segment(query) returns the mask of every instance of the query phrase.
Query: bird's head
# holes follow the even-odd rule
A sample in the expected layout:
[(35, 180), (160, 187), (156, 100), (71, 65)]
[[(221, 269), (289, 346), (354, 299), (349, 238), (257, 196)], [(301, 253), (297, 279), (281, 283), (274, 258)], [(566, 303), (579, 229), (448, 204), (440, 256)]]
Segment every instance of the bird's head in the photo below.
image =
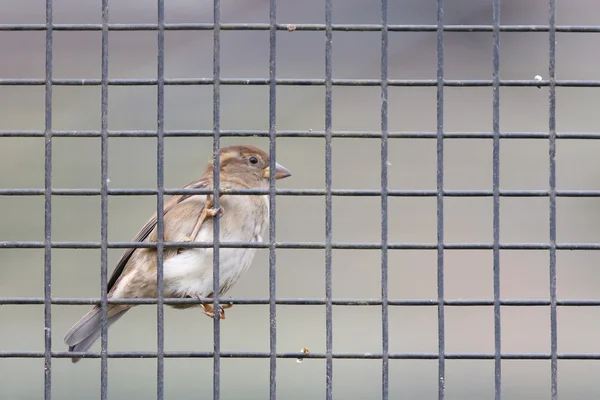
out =
[[(270, 170), (270, 157), (266, 152), (252, 145), (240, 145), (225, 147), (220, 150), (220, 176), (223, 181), (242, 182), (244, 186), (253, 187), (264, 187), (268, 186), (270, 175), (274, 172)], [(275, 179), (282, 179), (291, 176), (291, 172), (280, 164), (275, 163)], [(210, 162), (206, 170), (205, 175), (212, 178), (213, 162)]]

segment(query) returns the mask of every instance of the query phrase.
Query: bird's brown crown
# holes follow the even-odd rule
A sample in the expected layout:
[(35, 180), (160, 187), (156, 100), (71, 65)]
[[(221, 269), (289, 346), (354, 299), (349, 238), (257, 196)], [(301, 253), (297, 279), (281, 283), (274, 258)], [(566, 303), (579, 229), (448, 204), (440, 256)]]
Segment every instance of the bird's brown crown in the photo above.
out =
[[(220, 151), (220, 165), (222, 172), (233, 166), (249, 166), (254, 167), (251, 169), (263, 169), (269, 165), (269, 156), (266, 152), (259, 148), (251, 145), (238, 145), (222, 148)], [(257, 158), (255, 163), (252, 157)]]

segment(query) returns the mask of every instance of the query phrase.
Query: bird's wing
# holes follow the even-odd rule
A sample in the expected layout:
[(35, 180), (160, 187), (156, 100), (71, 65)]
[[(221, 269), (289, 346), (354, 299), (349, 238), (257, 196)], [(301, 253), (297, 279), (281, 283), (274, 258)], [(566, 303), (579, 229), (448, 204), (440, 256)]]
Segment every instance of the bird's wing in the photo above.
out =
[[(125, 252), (117, 264), (108, 283), (107, 292), (111, 291), (118, 280), (121, 276), (128, 262), (133, 254), (139, 248), (128, 248)], [(146, 240), (150, 234), (155, 228), (157, 224), (157, 213), (155, 213), (147, 223), (142, 228), (138, 233), (133, 240), (133, 242), (142, 242)], [(165, 203), (164, 208), (163, 215), (165, 215), (175, 206), (194, 196), (193, 194), (175, 195)], [(185, 186), (184, 189), (203, 189), (208, 188), (208, 179), (200, 179)]]

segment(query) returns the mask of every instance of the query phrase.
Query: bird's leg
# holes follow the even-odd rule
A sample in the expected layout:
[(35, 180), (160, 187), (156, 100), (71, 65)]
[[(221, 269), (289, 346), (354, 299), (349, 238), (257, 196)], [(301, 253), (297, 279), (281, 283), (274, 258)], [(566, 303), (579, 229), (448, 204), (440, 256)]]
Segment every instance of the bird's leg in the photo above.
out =
[(205, 220), (209, 217), (214, 217), (218, 214), (222, 214), (223, 210), (222, 206), (217, 209), (213, 208), (213, 201), (211, 197), (207, 202), (195, 224), (190, 236), (183, 238), (183, 242), (191, 242), (198, 234), (201, 227)]
[(214, 217), (218, 214), (223, 214), (223, 210), (222, 206), (217, 209), (213, 208), (213, 203), (212, 198), (209, 198), (199, 217), (196, 222), (192, 231), (190, 235), (183, 238), (181, 242), (192, 242), (193, 240), (198, 234), (205, 220), (209, 217)]

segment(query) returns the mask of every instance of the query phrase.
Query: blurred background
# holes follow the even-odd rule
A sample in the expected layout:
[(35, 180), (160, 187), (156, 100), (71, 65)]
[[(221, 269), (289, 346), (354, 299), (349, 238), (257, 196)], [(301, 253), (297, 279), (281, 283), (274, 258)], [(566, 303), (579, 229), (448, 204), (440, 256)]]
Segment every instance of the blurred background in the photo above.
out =
[[(54, 138), (53, 143), (53, 188), (100, 188), (100, 138)], [(445, 141), (445, 188), (450, 189), (492, 189), (492, 141), (488, 139), (450, 139)], [(548, 189), (548, 144), (547, 140), (502, 139), (500, 171), (502, 189)], [(156, 185), (156, 138), (110, 138), (109, 143), (110, 188), (150, 188)], [(337, 139), (333, 140), (333, 186), (337, 189), (378, 189), (380, 177), (379, 139)], [(389, 143), (390, 189), (436, 189), (436, 140), (394, 139)], [(501, 297), (505, 299), (549, 299), (548, 251), (501, 251)], [(447, 299), (489, 299), (493, 298), (492, 251), (445, 251), (445, 292)], [(395, 251), (389, 253), (389, 296), (395, 299), (436, 299), (436, 251)], [(100, 293), (100, 250), (54, 250), (52, 254), (52, 294), (56, 297), (97, 297)], [(324, 250), (277, 250), (277, 297), (324, 298)], [(380, 298), (380, 251), (333, 250), (333, 297), (338, 298)], [(44, 138), (0, 138), (0, 188), (38, 188), (44, 185)], [(268, 78), (269, 31), (222, 32), (221, 71), (223, 78)], [(169, 78), (212, 78), (212, 31), (166, 31), (165, 75)], [(446, 351), (452, 353), (494, 353), (493, 307), (446, 307)], [(548, 353), (550, 349), (549, 307), (502, 307), (502, 351), (506, 353)], [(325, 32), (281, 32), (277, 33), (277, 75), (281, 78), (324, 78)], [(436, 33), (394, 32), (389, 35), (389, 77), (393, 79), (434, 79), (436, 75)], [(53, 62), (54, 78), (100, 78), (101, 32), (54, 32)], [(492, 33), (446, 33), (444, 38), (446, 79), (492, 79)], [(277, 351), (325, 351), (325, 306), (277, 306)], [(111, 78), (156, 78), (156, 32), (109, 32), (109, 73)], [(380, 32), (333, 32), (333, 78), (378, 78), (380, 73)], [(390, 307), (390, 352), (437, 353), (437, 307)], [(530, 79), (548, 76), (548, 33), (501, 33), (501, 79)], [(337, 307), (333, 311), (334, 352), (381, 352), (381, 307)], [(449, 243), (492, 242), (492, 198), (452, 198), (445, 199), (445, 240)], [(446, 87), (444, 130), (451, 132), (489, 132), (492, 128), (492, 88)], [(54, 197), (52, 235), (54, 241), (100, 241), (100, 197)], [(548, 242), (548, 198), (501, 198), (501, 242)], [(324, 139), (284, 138), (277, 141), (277, 160), (293, 171), (293, 177), (277, 184), (283, 188), (324, 188)], [(389, 87), (389, 127), (391, 131), (436, 131), (436, 87)], [(324, 197), (279, 197), (277, 201), (277, 238), (281, 241), (324, 241)], [(44, 78), (45, 32), (0, 32), (0, 78)], [(436, 242), (436, 199), (403, 197), (389, 199), (390, 242)], [(0, 297), (43, 296), (43, 249), (1, 249), (0, 254)], [(600, 189), (598, 176), (600, 141), (557, 140), (557, 184), (559, 189)], [(502, 87), (500, 130), (548, 132), (548, 89)], [(380, 241), (380, 198), (333, 198), (333, 241)], [(53, 87), (53, 128), (57, 130), (100, 130), (100, 87)], [(333, 129), (338, 130), (380, 130), (380, 89), (376, 87), (333, 87)], [(269, 351), (269, 306), (237, 306), (230, 310), (221, 326), (223, 351)], [(166, 86), (165, 129), (212, 129), (212, 86)], [(268, 86), (222, 86), (221, 129), (268, 129)], [(156, 87), (113, 87), (109, 87), (109, 130), (156, 129)], [(284, 87), (277, 89), (277, 129), (324, 130), (324, 87)], [(8, 305), (0, 307), (0, 351), (44, 351), (43, 306)], [(557, 33), (557, 79), (600, 79), (600, 35)], [(558, 251), (558, 298), (563, 299), (597, 299), (600, 252)], [(43, 241), (44, 197), (0, 197), (0, 241)], [(600, 353), (600, 308), (563, 307), (558, 309), (558, 348), (560, 353)], [(0, 86), (0, 129), (44, 129), (44, 86)], [(213, 147), (211, 138), (166, 138), (165, 187), (180, 188), (200, 175)], [(165, 399), (212, 398), (212, 359), (165, 359)], [(222, 359), (222, 399), (265, 399), (269, 392), (268, 359)], [(100, 397), (100, 359), (87, 359), (73, 366), (67, 358), (52, 360), (52, 391), (56, 399), (95, 399)], [(447, 360), (447, 399), (492, 399), (494, 392), (494, 360)], [(165, 350), (212, 351), (212, 321), (197, 310), (165, 310)], [(323, 398), (325, 391), (325, 360), (277, 360), (278, 399)], [(550, 397), (550, 361), (507, 360), (502, 362), (502, 389), (506, 399), (544, 399)], [(334, 360), (333, 392), (336, 399), (378, 398), (381, 394), (381, 360)], [(437, 360), (390, 360), (390, 398), (437, 399)], [(598, 198), (558, 198), (558, 242), (600, 242)], [(156, 360), (109, 359), (109, 398), (154, 398), (156, 391)], [(557, 92), (557, 129), (562, 132), (598, 131), (598, 89), (558, 87)], [(151, 351), (156, 349), (156, 308), (139, 305), (109, 331), (110, 351)], [(38, 399), (43, 397), (43, 359), (0, 359), (0, 392), (3, 399)], [(109, 198), (109, 241), (129, 241), (155, 209), (154, 196)], [(600, 397), (599, 362), (561, 360), (559, 364), (559, 397), (575, 400)], [(389, 24), (436, 24), (436, 0), (398, 0), (389, 2)], [(503, 0), (501, 24), (548, 24), (548, 0)], [(492, 2), (479, 0), (445, 1), (446, 24), (492, 24)], [(54, 23), (101, 23), (101, 8), (98, 0), (54, 0)], [(380, 4), (374, 0), (333, 0), (333, 23), (380, 23)], [(227, 295), (234, 297), (268, 297), (268, 252), (260, 250), (250, 270)], [(277, 1), (278, 23), (324, 23), (324, 0)], [(111, 23), (156, 23), (156, 0), (111, 0)], [(557, 0), (557, 24), (598, 25), (600, 5), (594, 0)], [(222, 22), (268, 22), (268, 0), (222, 0)], [(212, 22), (212, 0), (167, 0), (166, 22)], [(45, 1), (0, 1), (0, 23), (45, 23)], [(63, 334), (89, 307), (55, 305), (52, 310), (53, 351), (64, 351)], [(221, 145), (243, 142), (268, 147), (268, 139), (226, 140)], [(113, 269), (122, 251), (109, 250), (109, 271)]]

